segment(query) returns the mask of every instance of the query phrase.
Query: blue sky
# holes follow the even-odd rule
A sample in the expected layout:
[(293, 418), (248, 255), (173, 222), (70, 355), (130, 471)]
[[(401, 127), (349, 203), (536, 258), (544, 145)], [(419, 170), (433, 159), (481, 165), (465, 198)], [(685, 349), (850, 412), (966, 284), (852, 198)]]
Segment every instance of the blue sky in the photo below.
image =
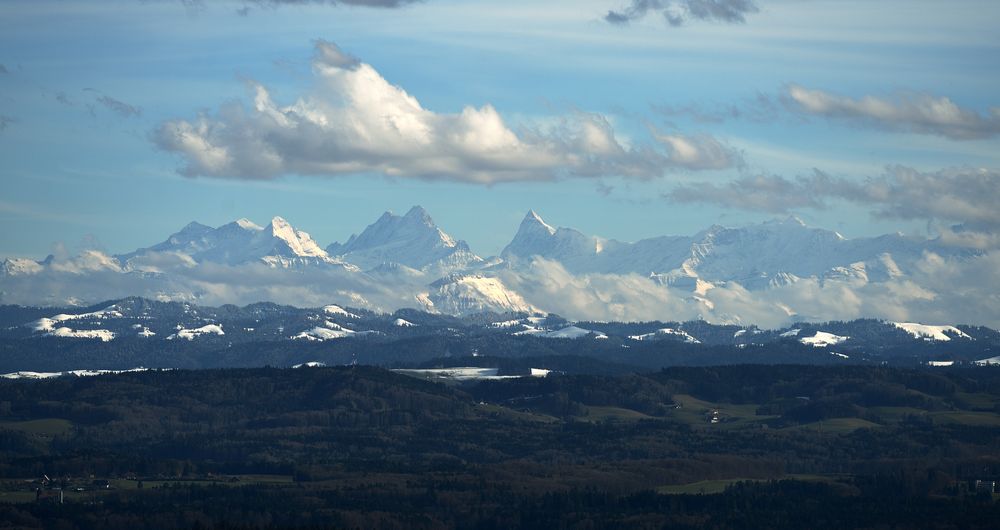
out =
[[(1000, 3), (989, 1), (758, 0), (744, 23), (692, 19), (675, 28), (656, 12), (625, 25), (609, 24), (602, 16), (625, 5), (621, 0), (551, 1), (428, 0), (398, 8), (318, 5), (262, 6), (254, 3), (115, 0), (63, 2), (9, 0), (0, 5), (0, 219), (8, 228), (0, 242), (0, 256), (42, 257), (60, 243), (71, 249), (96, 245), (116, 253), (157, 242), (193, 219), (214, 226), (245, 216), (260, 223), (281, 214), (325, 246), (360, 231), (387, 208), (402, 213), (415, 203), (425, 206), (444, 229), (484, 255), (497, 253), (512, 236), (525, 210), (536, 209), (551, 223), (625, 241), (665, 234), (691, 234), (714, 223), (737, 225), (794, 213), (810, 223), (854, 237), (896, 231), (924, 235), (945, 224), (981, 222), (995, 232), (994, 221), (964, 207), (927, 212), (920, 197), (895, 202), (857, 190), (827, 192), (821, 204), (780, 204), (782, 192), (752, 188), (768, 196), (742, 205), (708, 192), (693, 201), (679, 201), (673, 189), (718, 190), (762, 176), (793, 182), (821, 172), (845, 186), (871, 178), (898, 179), (887, 167), (902, 166), (936, 178), (949, 179), (948, 167), (996, 175), (1000, 160), (1000, 58)], [(253, 82), (264, 88), (282, 113), (302, 97), (340, 101), (324, 91), (319, 42), (355, 59), (416, 100), (443, 137), (456, 131), (462, 110), (492, 108), (517, 140), (555, 160), (518, 172), (514, 182), (492, 177), (494, 169), (518, 166), (522, 153), (475, 152), (439, 175), (405, 146), (390, 156), (377, 151), (384, 139), (374, 138), (363, 156), (349, 151), (359, 144), (342, 124), (331, 124), (339, 155), (297, 148), (301, 127), (274, 147), (283, 161), (268, 175), (252, 175), (253, 160), (236, 160), (218, 171), (203, 164), (182, 175), (195, 156), (189, 148), (163, 139), (164, 129), (197, 122), (200, 113), (213, 125), (236, 128), (222, 110), (240, 104), (253, 117)], [(584, 147), (559, 145), (596, 118), (613, 130), (615, 143), (630, 155), (611, 162)], [(304, 172), (298, 157), (357, 163), (359, 169)], [(697, 142), (689, 160), (662, 136)], [(207, 138), (232, 154), (245, 147), (231, 136)], [(632, 176), (638, 146), (656, 153)], [(452, 147), (432, 145), (427, 150), (450, 161)], [(928, 118), (944, 99), (955, 107)], [(820, 188), (804, 183), (790, 192), (809, 193)], [(791, 97), (793, 87), (802, 87), (809, 99)], [(356, 74), (353, 63), (330, 75)], [(713, 146), (722, 148), (722, 159), (702, 151)], [(399, 173), (382, 175), (387, 163)]]

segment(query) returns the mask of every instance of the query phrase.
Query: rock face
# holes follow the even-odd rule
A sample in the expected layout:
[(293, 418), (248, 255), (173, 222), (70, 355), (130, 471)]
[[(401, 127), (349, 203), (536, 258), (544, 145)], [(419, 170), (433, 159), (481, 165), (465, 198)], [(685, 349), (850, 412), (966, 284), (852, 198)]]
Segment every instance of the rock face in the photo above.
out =
[(413, 269), (437, 272), (450, 272), (468, 268), (484, 261), (473, 253), (464, 241), (454, 239), (438, 227), (422, 207), (416, 205), (402, 217), (386, 212), (374, 223), (370, 225), (359, 235), (354, 235), (344, 244), (334, 243), (326, 248), (329, 254), (367, 270), (393, 264), (402, 265)]

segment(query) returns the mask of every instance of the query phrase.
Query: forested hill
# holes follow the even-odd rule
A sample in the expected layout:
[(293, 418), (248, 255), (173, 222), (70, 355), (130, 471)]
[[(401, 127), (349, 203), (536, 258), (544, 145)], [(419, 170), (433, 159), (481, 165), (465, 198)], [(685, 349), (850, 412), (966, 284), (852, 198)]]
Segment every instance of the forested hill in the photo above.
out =
[[(991, 528), (1000, 512), (1000, 503), (975, 491), (975, 481), (1000, 480), (1000, 368), (906, 370), (886, 367), (745, 366), (673, 368), (644, 375), (603, 376), (571, 375), (497, 380), (446, 386), (372, 367), (152, 371), (81, 378), (0, 381), (0, 519), (22, 527), (99, 528), (277, 527), (534, 528), (584, 527), (775, 528)], [(46, 500), (60, 490), (65, 497), (63, 505)]]
[(386, 314), (334, 305), (317, 308), (301, 308), (265, 303), (243, 306), (202, 307), (191, 304), (128, 298), (84, 308), (35, 308), (0, 305), (0, 374), (18, 371), (53, 372), (84, 369), (195, 368), (286, 366), (315, 361), (330, 365), (359, 363), (386, 366), (415, 366), (434, 359), (485, 356), (504, 359), (572, 355), (649, 370), (672, 365), (712, 365), (742, 363), (792, 363), (799, 364), (892, 363), (910, 366), (926, 362), (987, 364), (999, 362), (1000, 334), (993, 329), (960, 325), (930, 325), (869, 320), (802, 324), (769, 331), (749, 325), (726, 325), (703, 322), (572, 322), (553, 314), (485, 313), (457, 318), (408, 309)]

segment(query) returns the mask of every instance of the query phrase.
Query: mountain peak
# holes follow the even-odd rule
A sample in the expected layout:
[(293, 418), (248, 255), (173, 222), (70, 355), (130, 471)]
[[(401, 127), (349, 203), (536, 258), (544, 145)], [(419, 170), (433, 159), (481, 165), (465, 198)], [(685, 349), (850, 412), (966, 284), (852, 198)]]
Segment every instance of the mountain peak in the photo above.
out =
[(369, 268), (378, 266), (383, 263), (398, 263), (417, 270), (435, 264), (451, 267), (482, 261), (479, 257), (472, 254), (466, 243), (454, 239), (438, 227), (423, 207), (414, 205), (403, 217), (386, 212), (374, 223), (365, 228), (359, 235), (353, 236), (344, 244), (333, 244), (326, 248), (330, 254), (341, 256), (347, 261)]
[(234, 221), (218, 227), (216, 230), (230, 230), (251, 232), (255, 232), (263, 230), (263, 228), (246, 218), (241, 218)]
[(212, 228), (208, 226), (195, 221), (192, 221), (183, 227), (183, 228), (178, 232), (182, 234), (201, 233), (206, 232), (212, 230)]
[(549, 225), (542, 219), (538, 213), (537, 213), (531, 208), (522, 221), (521, 228), (540, 227), (545, 229), (550, 235), (555, 233), (556, 229), (550, 225)]
[[(287, 246), (287, 250), (294, 256), (307, 257), (325, 257), (326, 253), (315, 242), (308, 233), (296, 229), (283, 218), (279, 216), (275, 216), (266, 230), (266, 234), (277, 239), (282, 241)], [(284, 253), (279, 251), (279, 255)]]
[(291, 228), (291, 225), (283, 218), (279, 216), (272, 217), (270, 224), (270, 228), (273, 230), (281, 230)]

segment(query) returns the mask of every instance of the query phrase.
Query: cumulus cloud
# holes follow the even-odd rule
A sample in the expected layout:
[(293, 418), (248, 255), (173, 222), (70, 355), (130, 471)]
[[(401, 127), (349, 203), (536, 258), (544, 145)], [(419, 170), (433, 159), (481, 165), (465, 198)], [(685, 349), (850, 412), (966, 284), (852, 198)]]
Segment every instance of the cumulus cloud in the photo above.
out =
[(753, 0), (632, 0), (627, 6), (618, 11), (610, 10), (604, 18), (609, 23), (621, 25), (643, 18), (651, 11), (661, 13), (671, 26), (680, 26), (691, 20), (720, 22), (733, 24), (746, 22), (746, 15), (756, 13), (760, 10)]
[(186, 163), (183, 175), (267, 179), (290, 173), (320, 175), (374, 173), (403, 178), (442, 179), (487, 184), (509, 181), (544, 180), (575, 176), (624, 176), (644, 178), (658, 177), (671, 168), (717, 168), (734, 159), (721, 143), (708, 137), (686, 138), (680, 136), (664, 150), (652, 145), (631, 145), (619, 139), (609, 120), (602, 115), (580, 111), (549, 119), (540, 125), (525, 125), (515, 130), (492, 105), (467, 106), (455, 114), (436, 113), (422, 107), (416, 98), (384, 79), (371, 65), (361, 62), (332, 43), (319, 40), (312, 64), (316, 87), (290, 105), (278, 105), (264, 85), (249, 82), (254, 95), (252, 106), (234, 103), (223, 106), (213, 115), (204, 114), (195, 119), (164, 122), (154, 133), (154, 140), (161, 148), (180, 154)]
[(783, 213), (803, 209), (821, 209), (827, 207), (829, 200), (842, 200), (871, 207), (876, 217), (900, 219), (923, 219), (948, 223), (958, 223), (962, 226), (943, 229), (942, 238), (949, 243), (976, 248), (995, 246), (1000, 225), (1000, 171), (981, 168), (950, 168), (932, 172), (924, 172), (904, 166), (890, 166), (883, 175), (856, 180), (833, 176), (817, 171), (811, 175), (792, 179), (776, 176), (744, 177), (724, 184), (704, 183), (678, 186), (664, 195), (667, 199), (679, 202), (696, 202), (716, 204), (726, 207), (775, 213)]
[(992, 107), (986, 114), (960, 107), (949, 98), (922, 94), (906, 94), (891, 98), (868, 95), (857, 98), (838, 95), (820, 90), (810, 89), (797, 85), (790, 85), (786, 90), (784, 98), (789, 109), (802, 114), (819, 116), (898, 131), (941, 136), (956, 140), (963, 140), (989, 138), (1000, 134), (1000, 107)]

